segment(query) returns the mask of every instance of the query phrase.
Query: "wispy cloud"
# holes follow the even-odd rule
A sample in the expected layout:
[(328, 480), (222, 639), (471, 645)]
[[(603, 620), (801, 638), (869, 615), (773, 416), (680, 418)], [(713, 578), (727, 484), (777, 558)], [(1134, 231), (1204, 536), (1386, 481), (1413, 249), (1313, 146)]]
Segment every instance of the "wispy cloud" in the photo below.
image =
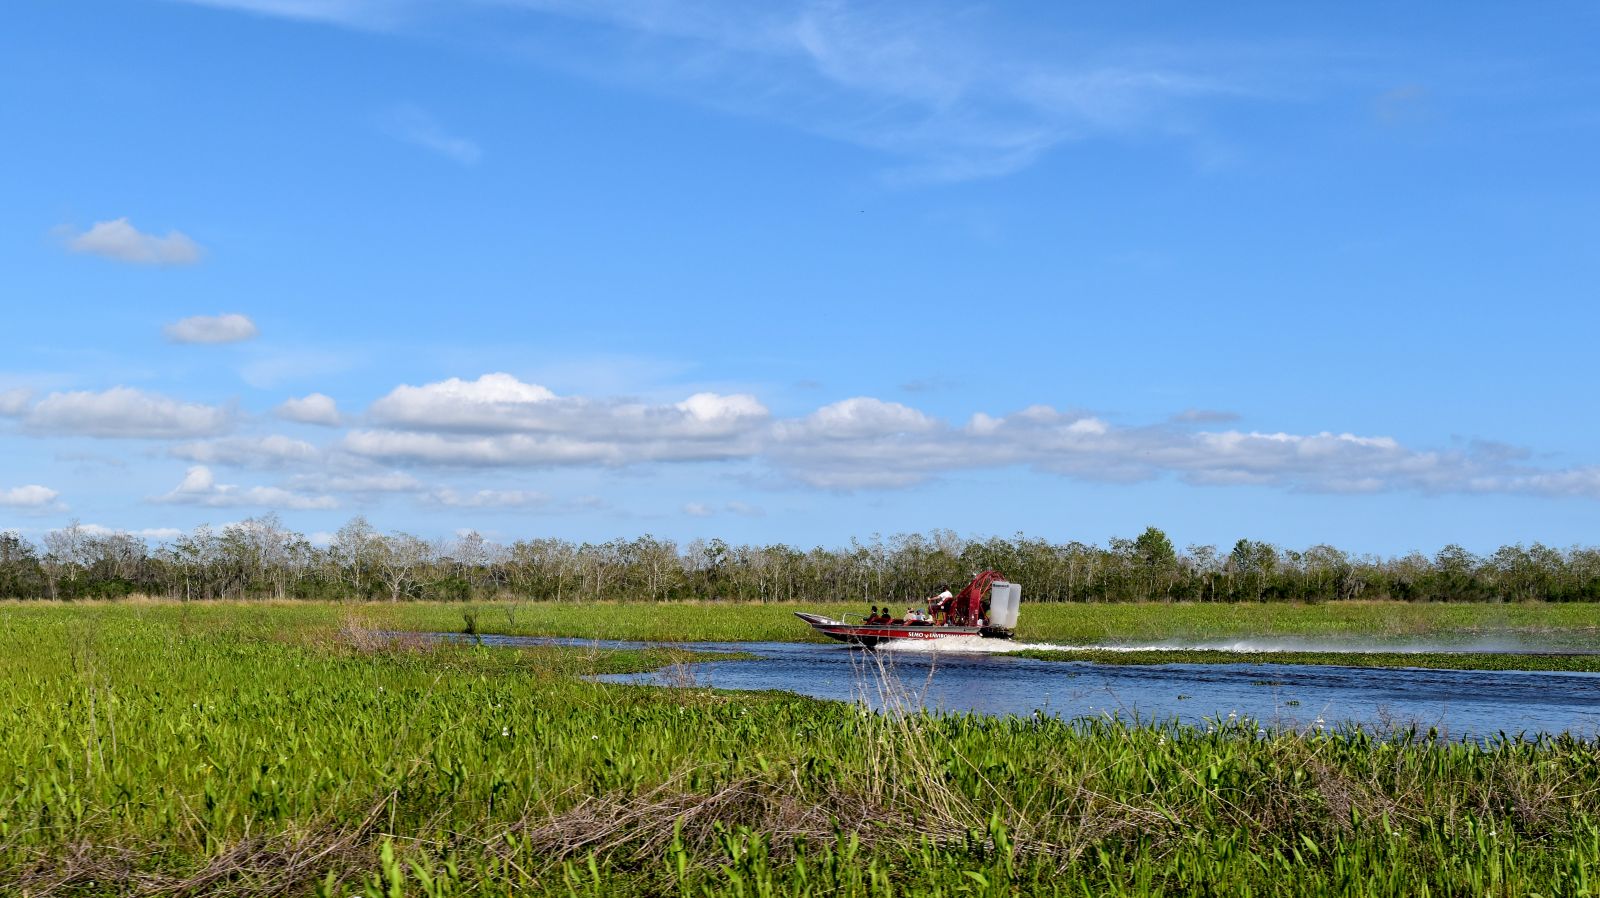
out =
[(287, 383), (299, 382), (341, 373), (369, 362), (363, 350), (355, 348), (338, 351), (313, 348), (264, 350), (250, 361), (242, 365), (239, 370), (240, 377), (251, 386), (262, 389), (272, 388)]
[(447, 132), (430, 113), (415, 105), (404, 104), (391, 109), (383, 118), (383, 128), (396, 138), (452, 160), (463, 165), (476, 165), (484, 154), (476, 141)]
[(1230, 411), (1198, 408), (1190, 408), (1171, 416), (1170, 420), (1176, 423), (1225, 423), (1240, 420), (1239, 414)]
[(364, 28), (382, 28), (391, 27), (406, 19), (408, 10), (421, 4), (407, 0), (182, 0), (197, 5), (236, 10), (270, 16)]
[(1429, 117), (1430, 94), (1426, 88), (1417, 84), (1404, 84), (1381, 92), (1373, 101), (1373, 114), (1379, 123), (1391, 127), (1418, 123)]
[(196, 462), (240, 467), (277, 468), (318, 463), (322, 457), (320, 450), (312, 444), (280, 435), (271, 435), (263, 437), (238, 437), (182, 443), (171, 447), (168, 453), (174, 457)]
[(331, 497), (297, 493), (277, 487), (259, 486), (242, 486), (217, 482), (211, 470), (203, 465), (196, 465), (189, 468), (183, 480), (171, 492), (150, 501), (162, 504), (181, 504), (211, 507), (245, 507), (249, 506), (301, 510), (337, 508), (337, 501)]
[[(899, 181), (948, 181), (1003, 176), (1029, 166), (1051, 150), (1071, 142), (1101, 137), (1180, 133), (1194, 126), (1175, 127), (1174, 108), (1197, 99), (1236, 93), (1222, 78), (1163, 62), (1141, 49), (1075, 46), (1065, 36), (1044, 52), (1027, 50), (1018, 42), (991, 33), (982, 15), (971, 7), (813, 0), (767, 5), (709, 2), (551, 4), (537, 1), (523, 4), (579, 20), (611, 33), (596, 35), (600, 51), (560, 59), (599, 78), (624, 79), (642, 87), (781, 122), (809, 132), (874, 149), (898, 160), (889, 174)], [(541, 58), (550, 59), (553, 47), (540, 45)]]
[[(779, 122), (808, 132), (878, 150), (896, 160), (890, 174), (898, 180), (959, 180), (1000, 176), (1025, 168), (1053, 149), (1075, 141), (1109, 136), (1184, 135), (1195, 129), (1194, 101), (1239, 93), (1226, 78), (1140, 47), (1114, 47), (1063, 34), (1022, 42), (1001, 34), (977, 9), (936, 4), (890, 4), (813, 0), (752, 4), (721, 0), (508, 0), (357, 2), (348, 0), (193, 0), (211, 5), (361, 27), (423, 28), (430, 19), (495, 15), (498, 38), (533, 62), (624, 86)], [(390, 125), (398, 136), (469, 165), (480, 156), (476, 143), (449, 134), (421, 109), (405, 106)], [(554, 38), (548, 24), (553, 18), (568, 25)]]
[(193, 316), (181, 319), (164, 326), (163, 333), (170, 342), (185, 344), (221, 344), (245, 341), (258, 336), (258, 328), (250, 318), (242, 314), (233, 313), (210, 316)]
[(164, 236), (138, 231), (126, 217), (96, 223), (85, 232), (66, 231), (68, 248), (75, 252), (94, 255), (131, 264), (152, 265), (185, 265), (197, 263), (201, 257), (201, 247), (181, 231), (171, 230)]
[(765, 513), (763, 508), (739, 501), (733, 501), (725, 504), (719, 508), (704, 502), (689, 502), (682, 506), (681, 511), (686, 515), (692, 517), (710, 517), (723, 513), (746, 517), (762, 517)]
[(37, 434), (86, 436), (105, 438), (184, 438), (216, 435), (232, 427), (234, 414), (231, 408), (186, 402), (124, 386), (119, 386), (103, 391), (54, 392), (30, 407), (18, 408), (13, 414), (20, 417), (25, 428)]
[(20, 415), (26, 410), (33, 395), (31, 390), (24, 388), (13, 388), (6, 390), (0, 390), (0, 416), (15, 416)]
[(524, 509), (546, 505), (551, 500), (548, 495), (536, 491), (480, 489), (476, 491), (464, 492), (451, 488), (438, 488), (427, 494), (427, 502), (445, 507), (487, 509)]
[(334, 399), (322, 393), (312, 393), (304, 397), (286, 399), (273, 411), (281, 419), (322, 426), (337, 426), (342, 420)]
[(80, 523), (74, 525), (78, 530), (89, 536), (102, 537), (122, 535), (132, 536), (144, 540), (172, 540), (184, 535), (184, 531), (176, 528), (147, 528), (132, 530), (127, 530), (110, 527), (96, 523)]
[(38, 484), (30, 484), (6, 489), (0, 488), (0, 507), (4, 507), (31, 510), (58, 509), (62, 507), (57, 504), (58, 491)]

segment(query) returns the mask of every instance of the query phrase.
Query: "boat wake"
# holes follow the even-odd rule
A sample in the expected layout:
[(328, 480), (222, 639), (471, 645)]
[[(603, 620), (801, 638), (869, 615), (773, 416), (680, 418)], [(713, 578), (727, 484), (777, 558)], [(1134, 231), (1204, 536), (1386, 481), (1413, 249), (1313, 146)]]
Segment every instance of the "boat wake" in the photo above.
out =
[(877, 650), (913, 653), (983, 654), (997, 654), (1029, 650), (1078, 651), (1091, 647), (1062, 645), (1043, 643), (1028, 643), (978, 636), (951, 636), (929, 640), (896, 640), (880, 644)]
[(1483, 638), (1466, 641), (1320, 641), (1289, 638), (1150, 643), (1146, 644), (1061, 644), (1025, 642), (973, 636), (951, 636), (934, 640), (898, 640), (881, 644), (879, 650), (910, 653), (999, 654), (1031, 650), (1073, 652), (1113, 652), (1208, 651), (1248, 654), (1309, 652), (1322, 653), (1465, 653), (1542, 654), (1552, 652), (1571, 654), (1596, 653), (1593, 647), (1578, 647), (1533, 643), (1513, 638)]
[[(933, 640), (896, 640), (879, 644), (878, 650), (910, 653), (999, 654), (1027, 651), (1094, 652), (1132, 652), (1190, 650), (1203, 650), (1245, 653), (1306, 651), (1298, 646), (1244, 641), (1189, 644), (1170, 643), (1133, 645), (1121, 644), (1062, 644), (1018, 641), (975, 636), (951, 636)], [(1370, 651), (1370, 649), (1348, 648), (1343, 651)]]

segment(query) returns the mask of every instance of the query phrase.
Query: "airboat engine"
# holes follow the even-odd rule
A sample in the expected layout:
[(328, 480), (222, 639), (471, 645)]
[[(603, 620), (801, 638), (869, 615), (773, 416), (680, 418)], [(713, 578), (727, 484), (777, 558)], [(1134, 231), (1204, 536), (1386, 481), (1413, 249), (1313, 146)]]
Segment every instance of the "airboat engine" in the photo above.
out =
[(995, 637), (1012, 638), (1017, 624), (1021, 593), (1021, 585), (1001, 580), (991, 582), (988, 618), (981, 635)]

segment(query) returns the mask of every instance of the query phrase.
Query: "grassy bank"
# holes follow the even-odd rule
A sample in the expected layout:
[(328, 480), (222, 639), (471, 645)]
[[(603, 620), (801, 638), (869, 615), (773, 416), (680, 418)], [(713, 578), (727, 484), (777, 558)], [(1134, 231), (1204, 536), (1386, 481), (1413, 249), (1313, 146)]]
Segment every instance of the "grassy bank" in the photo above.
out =
[[(1458, 603), (1347, 602), (1322, 604), (1225, 604), (1191, 603), (1024, 604), (1018, 631), (1018, 640), (1072, 645), (1207, 642), (1250, 639), (1349, 640), (1429, 639), (1467, 641), (1500, 638), (1558, 645), (1591, 646), (1600, 642), (1600, 603)], [(716, 641), (826, 641), (792, 614), (801, 610), (859, 619), (868, 610), (864, 604), (832, 602), (755, 604), (723, 602), (603, 603), (501, 602), (461, 603), (420, 602), (348, 604), (303, 601), (197, 602), (184, 605), (193, 620), (221, 619), (232, 622), (273, 617), (328, 624), (353, 611), (380, 619), (391, 629), (460, 632), (469, 613), (482, 633), (671, 642)], [(167, 600), (125, 600), (126, 605), (179, 607)], [(0, 609), (48, 606), (30, 602), (0, 602)]]
[(1600, 760), (1591, 746), (1563, 740), (1451, 746), (1349, 734), (1259, 736), (1253, 726), (1221, 723), (1213, 733), (1187, 728), (860, 713), (856, 708), (788, 696), (596, 685), (579, 674), (656, 667), (673, 654), (564, 649), (511, 650), (376, 640), (373, 628), (391, 624), (389, 608), (358, 613), (308, 606), (9, 606), (0, 607), (0, 754), (11, 768), (0, 780), (0, 878), (15, 894), (734, 895), (1270, 894), (1274, 895), (1591, 894), (1600, 882)]
[[(1600, 642), (1600, 604), (1421, 604), (1390, 602), (1353, 602), (1310, 605), (1286, 603), (1260, 604), (1131, 603), (1123, 604), (1025, 604), (1018, 630), (1019, 640), (1076, 645), (1214, 641), (1228, 639), (1408, 639), (1475, 640), (1491, 636), (1579, 646)], [(241, 614), (271, 615), (275, 608), (304, 620), (332, 621), (352, 609), (379, 617), (393, 629), (460, 632), (469, 613), (482, 633), (675, 642), (710, 641), (826, 641), (792, 614), (801, 610), (858, 618), (868, 609), (860, 603), (536, 603), (532, 602), (341, 604), (294, 602), (192, 603), (188, 606), (196, 620), (214, 616), (236, 621)], [(27, 607), (29, 603), (0, 603), (0, 607)]]

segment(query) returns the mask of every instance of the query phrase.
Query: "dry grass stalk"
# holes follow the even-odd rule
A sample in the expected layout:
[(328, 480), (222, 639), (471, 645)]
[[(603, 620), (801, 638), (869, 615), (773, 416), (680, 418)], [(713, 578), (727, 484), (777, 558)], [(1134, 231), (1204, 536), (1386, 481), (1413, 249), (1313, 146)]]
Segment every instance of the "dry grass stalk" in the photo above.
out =
[(372, 654), (389, 651), (420, 652), (433, 648), (435, 643), (422, 634), (387, 631), (373, 625), (367, 618), (354, 612), (344, 615), (331, 640), (337, 646), (363, 654)]

